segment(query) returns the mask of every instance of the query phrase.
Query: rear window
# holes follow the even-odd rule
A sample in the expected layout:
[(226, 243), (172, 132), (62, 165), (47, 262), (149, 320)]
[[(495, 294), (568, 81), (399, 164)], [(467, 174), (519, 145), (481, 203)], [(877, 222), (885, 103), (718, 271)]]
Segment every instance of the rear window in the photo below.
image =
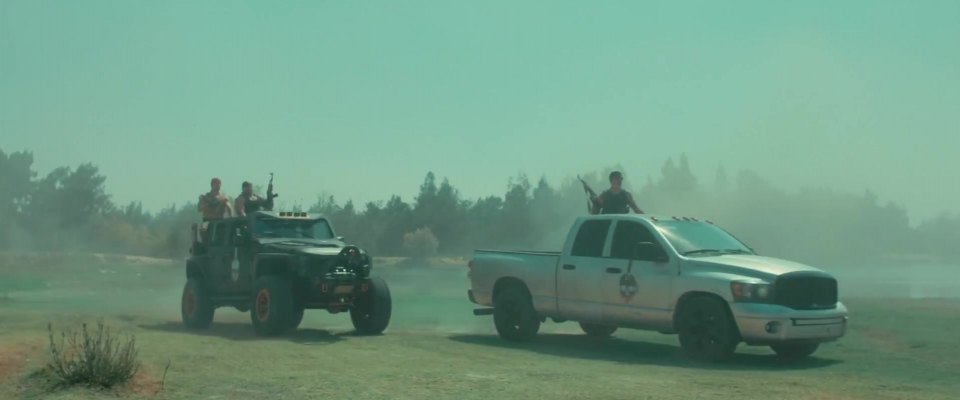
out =
[(580, 228), (575, 239), (571, 252), (571, 256), (590, 257), (602, 257), (603, 249), (611, 222), (610, 220), (591, 220), (583, 223)]

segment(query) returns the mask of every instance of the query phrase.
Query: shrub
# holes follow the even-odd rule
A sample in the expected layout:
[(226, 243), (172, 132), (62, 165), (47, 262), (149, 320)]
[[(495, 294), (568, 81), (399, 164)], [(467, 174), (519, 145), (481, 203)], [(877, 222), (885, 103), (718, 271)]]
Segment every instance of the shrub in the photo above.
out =
[(421, 228), (403, 235), (403, 248), (406, 254), (411, 257), (417, 259), (424, 259), (435, 255), (439, 246), (438, 240), (429, 228)]
[(67, 386), (80, 385), (108, 388), (129, 382), (139, 370), (138, 352), (134, 338), (130, 336), (123, 338), (111, 332), (102, 322), (98, 322), (96, 330), (91, 332), (84, 322), (79, 332), (61, 332), (59, 344), (56, 340), (51, 324), (48, 325), (51, 358), (47, 366), (56, 383)]

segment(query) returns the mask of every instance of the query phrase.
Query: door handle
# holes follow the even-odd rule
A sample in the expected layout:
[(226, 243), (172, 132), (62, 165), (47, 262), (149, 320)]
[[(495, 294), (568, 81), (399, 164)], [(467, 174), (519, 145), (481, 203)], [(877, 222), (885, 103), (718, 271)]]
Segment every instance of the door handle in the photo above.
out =
[(572, 270), (576, 269), (576, 266), (571, 264), (564, 264), (563, 267), (563, 269), (568, 270)]
[(606, 268), (606, 272), (609, 273), (613, 273), (617, 274), (622, 273), (622, 269), (620, 268), (612, 267), (610, 268)]

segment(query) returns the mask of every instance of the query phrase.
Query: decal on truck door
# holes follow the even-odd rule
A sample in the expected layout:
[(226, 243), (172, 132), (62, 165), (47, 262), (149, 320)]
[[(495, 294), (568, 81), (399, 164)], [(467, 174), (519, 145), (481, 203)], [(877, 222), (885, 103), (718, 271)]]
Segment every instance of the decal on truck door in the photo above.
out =
[(621, 276), (620, 283), (620, 295), (629, 301), (636, 293), (637, 291), (637, 282), (635, 277), (629, 271), (627, 273)]
[(237, 282), (239, 279), (239, 250), (235, 248), (235, 253), (232, 261), (231, 268), (231, 276), (234, 282)]

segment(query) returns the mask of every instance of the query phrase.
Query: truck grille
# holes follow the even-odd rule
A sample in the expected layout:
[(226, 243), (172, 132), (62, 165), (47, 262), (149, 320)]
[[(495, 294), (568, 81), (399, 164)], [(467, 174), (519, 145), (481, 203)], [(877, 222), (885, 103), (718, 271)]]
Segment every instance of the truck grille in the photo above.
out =
[(780, 276), (776, 281), (774, 291), (774, 303), (798, 310), (829, 309), (835, 308), (838, 300), (838, 290), (837, 281), (831, 277), (804, 275), (788, 275)]

